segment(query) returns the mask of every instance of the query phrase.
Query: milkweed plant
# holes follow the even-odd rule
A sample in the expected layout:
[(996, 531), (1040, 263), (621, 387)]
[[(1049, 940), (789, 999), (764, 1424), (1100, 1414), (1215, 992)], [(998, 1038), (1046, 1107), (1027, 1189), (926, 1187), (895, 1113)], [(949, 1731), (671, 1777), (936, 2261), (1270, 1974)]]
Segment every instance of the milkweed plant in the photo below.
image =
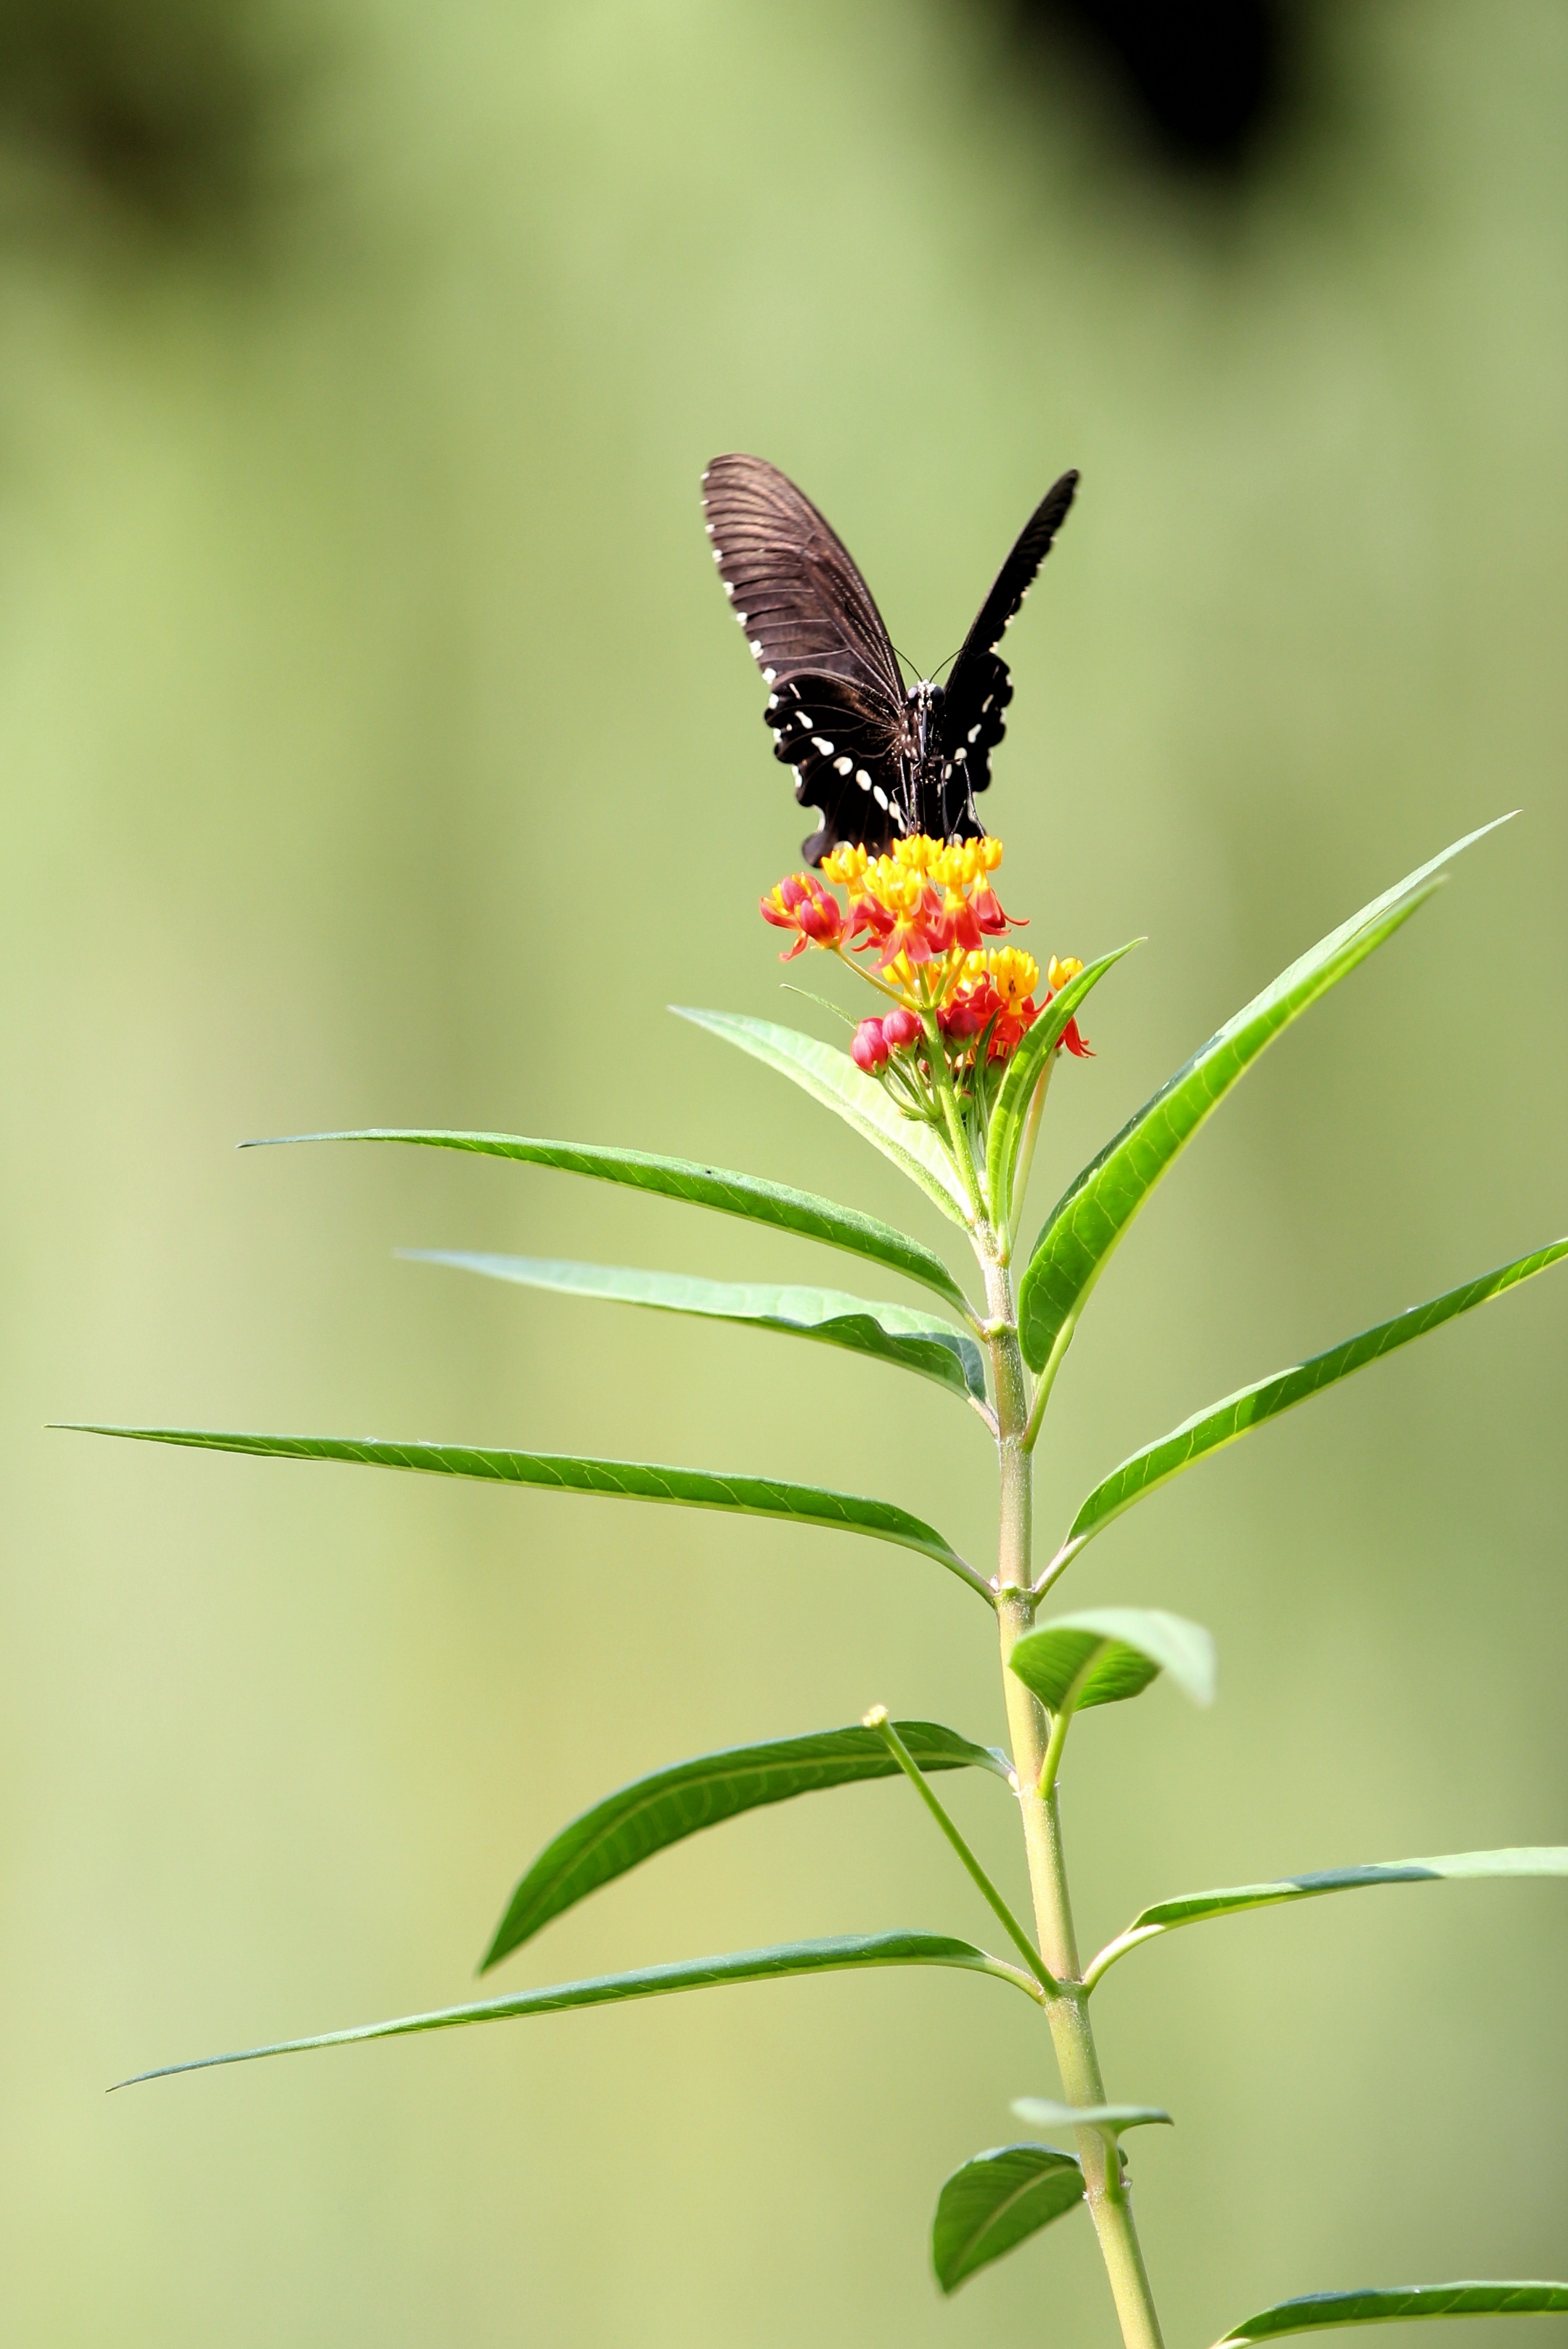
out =
[[(1041, 963), (1017, 944), (996, 890), (1000, 841), (902, 838), (882, 857), (845, 845), (763, 896), (762, 916), (791, 936), (787, 960), (811, 951), (846, 962), (875, 992), (846, 1052), (790, 1028), (717, 1010), (683, 1015), (794, 1083), (888, 1158), (974, 1252), (969, 1285), (928, 1244), (853, 1207), (752, 1175), (628, 1149), (486, 1133), (387, 1130), (300, 1139), (403, 1143), (549, 1166), (715, 1210), (832, 1247), (928, 1291), (930, 1311), (816, 1288), (729, 1284), (586, 1263), (449, 1254), (438, 1259), (523, 1285), (740, 1322), (842, 1347), (933, 1381), (984, 1422), (995, 1445), (998, 1495), (996, 1561), (989, 1573), (897, 1502), (746, 1475), (528, 1451), (151, 1427), (99, 1427), (91, 1432), (234, 1453), (337, 1461), (788, 1520), (892, 1543), (937, 1563), (975, 1595), (975, 1630), (997, 1641), (1008, 1746), (872, 1708), (861, 1723), (684, 1760), (608, 1794), (553, 1837), (513, 1890), (482, 1962), (494, 1969), (580, 1899), (681, 1840), (757, 1807), (902, 1773), (992, 1915), (994, 1947), (915, 1929), (792, 1942), (615, 1972), (164, 2067), (169, 2072), (717, 1986), (835, 1971), (933, 1965), (1006, 1984), (1049, 2032), (1060, 2079), (1057, 2100), (1021, 2096), (1012, 2109), (1028, 2134), (966, 2158), (935, 2190), (930, 2253), (944, 2294), (1086, 2204), (1127, 2349), (1158, 2349), (1162, 2335), (1137, 2231), (1124, 2136), (1170, 2116), (1108, 2089), (1096, 2045), (1092, 2003), (1115, 1966), (1172, 1931), (1268, 1905), (1413, 1881), (1568, 1876), (1568, 1847), (1477, 1851), (1348, 1866), (1161, 1899), (1088, 1957), (1081, 1952), (1069, 1897), (1058, 1780), (1065, 1747), (1082, 1712), (1134, 1699), (1162, 1673), (1199, 1706), (1214, 1695), (1214, 1649), (1208, 1630), (1169, 1612), (1109, 1605), (1060, 1612), (1057, 1587), (1081, 1553), (1118, 1518), (1203, 1459), (1362, 1369), (1562, 1261), (1568, 1238), (1540, 1247), (1223, 1398), (1133, 1452), (1088, 1493), (1059, 1538), (1036, 1539), (1032, 1468), (1037, 1437), (1079, 1319), (1117, 1246), (1169, 1168), (1270, 1043), (1383, 944), (1434, 894), (1444, 865), (1494, 827), (1488, 824), (1419, 867), (1322, 938), (1216, 1031), (1071, 1181), (1029, 1247), (1019, 1247), (1030, 1159), (1057, 1062), (1089, 1050), (1078, 1024), (1089, 994), (1130, 949)], [(1537, 2281), (1466, 2281), (1322, 2292), (1277, 2303), (1231, 2327), (1221, 2349), (1306, 2331), (1396, 2319), (1568, 2310), (1568, 2283)], [(1016, 1911), (954, 1822), (933, 1782), (960, 1768), (993, 1774), (1017, 1814), (1031, 1908)]]

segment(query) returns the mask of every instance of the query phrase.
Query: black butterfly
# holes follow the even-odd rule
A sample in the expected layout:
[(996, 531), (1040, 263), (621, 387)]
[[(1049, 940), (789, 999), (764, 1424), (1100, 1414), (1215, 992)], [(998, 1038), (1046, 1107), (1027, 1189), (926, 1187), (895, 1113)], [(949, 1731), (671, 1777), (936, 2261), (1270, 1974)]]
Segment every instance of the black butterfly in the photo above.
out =
[(841, 841), (884, 854), (895, 838), (917, 832), (945, 838), (979, 833), (973, 796), (989, 784), (990, 753), (1004, 736), (1003, 710), (1013, 694), (1007, 668), (994, 648), (1017, 611), (1072, 503), (1079, 476), (1069, 470), (1048, 491), (1016, 541), (957, 655), (946, 688), (923, 678), (906, 691), (886, 627), (856, 564), (822, 515), (784, 474), (757, 457), (732, 453), (716, 458), (702, 477), (707, 526), (721, 578), (770, 690), (766, 714), (779, 760), (794, 769), (796, 801), (820, 810), (823, 824), (801, 846), (813, 864)]

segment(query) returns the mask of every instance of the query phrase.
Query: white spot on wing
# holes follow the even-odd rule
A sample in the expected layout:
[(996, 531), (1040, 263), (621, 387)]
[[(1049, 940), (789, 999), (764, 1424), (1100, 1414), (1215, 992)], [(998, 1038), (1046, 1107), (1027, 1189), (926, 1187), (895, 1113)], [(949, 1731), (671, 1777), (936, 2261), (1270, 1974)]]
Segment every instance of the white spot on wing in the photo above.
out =
[(835, 747), (832, 741), (825, 738), (814, 735), (812, 739), (815, 747), (826, 759), (833, 756)]
[(763, 643), (759, 640), (752, 640), (749, 647), (754, 657), (761, 658), (764, 649)]
[(860, 788), (863, 791), (870, 791), (872, 787), (872, 780), (870, 774), (863, 769), (858, 769), (855, 774), (855, 780)]
[(883, 812), (888, 812), (889, 804), (887, 796), (882, 786), (873, 786), (873, 797)]
[(954, 764), (962, 764), (966, 761), (968, 754), (966, 749), (961, 748), (954, 752)]
[(765, 667), (762, 673), (766, 681), (771, 686), (775, 682), (777, 672), (773, 667)]
[(849, 775), (854, 763), (851, 758), (844, 756), (839, 756), (833, 762), (837, 772), (843, 776)]
[(976, 741), (982, 730), (982, 726), (978, 723), (967, 731), (966, 741), (972, 745)]

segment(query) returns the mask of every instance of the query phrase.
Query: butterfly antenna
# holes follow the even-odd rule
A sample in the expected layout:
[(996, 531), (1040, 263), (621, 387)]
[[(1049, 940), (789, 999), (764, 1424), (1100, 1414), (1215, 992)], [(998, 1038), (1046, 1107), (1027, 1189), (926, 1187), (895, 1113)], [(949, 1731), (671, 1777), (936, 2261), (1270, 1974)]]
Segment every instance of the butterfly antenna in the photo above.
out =
[(915, 663), (894, 645), (892, 648), (896, 657), (906, 670), (918, 678), (922, 673)]
[(931, 681), (934, 682), (940, 678), (942, 670), (947, 668), (962, 648), (962, 646), (947, 656), (932, 673)]

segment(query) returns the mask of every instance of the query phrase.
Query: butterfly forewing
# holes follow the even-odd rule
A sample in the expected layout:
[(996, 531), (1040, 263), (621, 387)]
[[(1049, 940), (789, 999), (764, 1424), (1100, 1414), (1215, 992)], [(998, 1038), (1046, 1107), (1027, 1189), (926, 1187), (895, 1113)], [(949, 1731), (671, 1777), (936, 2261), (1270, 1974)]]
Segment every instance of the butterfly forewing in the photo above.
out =
[(897, 662), (878, 609), (853, 561), (822, 515), (785, 475), (758, 458), (733, 453), (715, 459), (704, 475), (704, 502), (716, 563), (753, 653), (769, 684), (812, 673), (853, 681), (883, 705), (891, 725), (904, 699)]
[(1007, 666), (994, 649), (1022, 603), (1071, 506), (1080, 476), (1069, 470), (1047, 492), (1013, 546), (971, 628), (950, 674), (944, 723), (944, 760), (954, 763), (954, 774), (964, 771), (970, 792), (988, 787), (990, 754), (1006, 732), (1002, 714), (1013, 693)]

